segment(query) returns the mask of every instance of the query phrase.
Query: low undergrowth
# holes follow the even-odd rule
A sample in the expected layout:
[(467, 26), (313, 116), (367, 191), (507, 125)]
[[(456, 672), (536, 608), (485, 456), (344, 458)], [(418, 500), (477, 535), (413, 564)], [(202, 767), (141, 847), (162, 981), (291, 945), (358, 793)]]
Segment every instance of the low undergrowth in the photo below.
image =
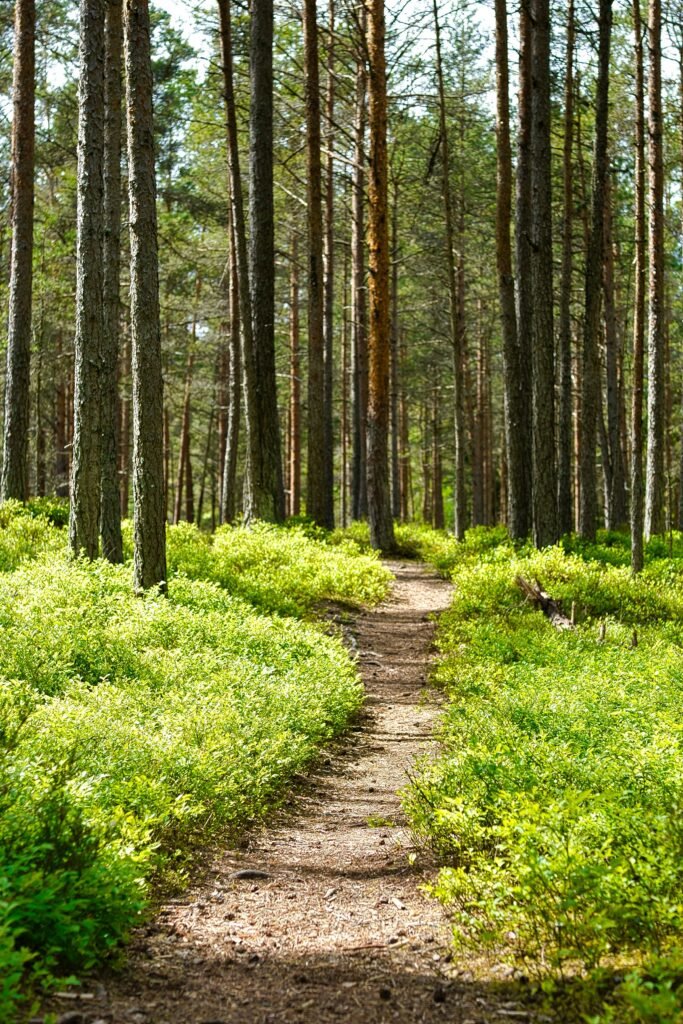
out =
[[(413, 828), (436, 848), (444, 862), (434, 892), (452, 911), (456, 944), (510, 958), (547, 987), (574, 976), (592, 979), (580, 987), (585, 1021), (683, 1021), (683, 967), (679, 950), (683, 933), (683, 763), (681, 709), (683, 702), (683, 562), (667, 557), (667, 549), (651, 551), (645, 572), (636, 581), (629, 576), (627, 547), (614, 543), (586, 551), (574, 542), (542, 552), (515, 549), (499, 532), (471, 534), (463, 546), (438, 534), (431, 539), (416, 531), (423, 554), (434, 549), (443, 571), (450, 566), (456, 587), (452, 608), (441, 617), (438, 639), (441, 657), (435, 676), (450, 697), (440, 733), (444, 751), (436, 762), (422, 767), (405, 797)], [(538, 580), (568, 611), (574, 602), (578, 621), (575, 631), (557, 632), (540, 613), (526, 604), (514, 581), (518, 575)], [(618, 560), (607, 555), (616, 548), (623, 553)], [(615, 989), (617, 974), (627, 979)]]
[(140, 918), (154, 883), (179, 881), (193, 845), (225, 830), (239, 829), (279, 801), (293, 775), (309, 763), (321, 746), (346, 728), (363, 700), (356, 669), (340, 640), (289, 614), (266, 614), (263, 610), (304, 613), (325, 597), (358, 605), (379, 599), (387, 588), (387, 574), (379, 562), (349, 543), (341, 550), (288, 529), (222, 530), (212, 544), (190, 527), (169, 530), (171, 574), (168, 597), (133, 597), (130, 567), (70, 560), (64, 554), (65, 536), (39, 511), (37, 517), (5, 509), (0, 549), (23, 552), (0, 577), (0, 1020), (10, 1021), (30, 1012), (29, 986), (89, 968), (109, 953)]

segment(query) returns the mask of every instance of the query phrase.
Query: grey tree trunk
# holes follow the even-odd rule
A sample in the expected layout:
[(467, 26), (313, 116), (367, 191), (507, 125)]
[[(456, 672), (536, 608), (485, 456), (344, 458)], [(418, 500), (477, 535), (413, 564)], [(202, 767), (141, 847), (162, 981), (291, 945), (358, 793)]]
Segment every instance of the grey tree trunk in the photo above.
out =
[(515, 538), (524, 539), (530, 534), (532, 525), (532, 323), (533, 297), (531, 271), (532, 251), (532, 228), (531, 224), (532, 202), (531, 186), (532, 170), (531, 135), (532, 109), (532, 39), (530, 5), (531, 0), (521, 0), (520, 15), (519, 96), (518, 100), (519, 120), (516, 189), (515, 245), (516, 251), (516, 318), (517, 324), (518, 398), (517, 465), (508, 464), (508, 483), (510, 498), (510, 513), (515, 512), (515, 520), (510, 522), (510, 531)]
[(600, 0), (599, 13), (599, 41), (598, 78), (596, 96), (596, 119), (590, 226), (585, 269), (585, 301), (583, 325), (582, 430), (580, 458), (581, 497), (580, 504), (579, 533), (586, 539), (594, 541), (597, 527), (597, 506), (595, 457), (600, 399), (600, 369), (598, 353), (605, 236), (605, 201), (609, 168), (608, 157), (609, 70), (612, 16), (612, 0)]
[(391, 270), (391, 352), (390, 395), (391, 409), (390, 413), (391, 429), (391, 477), (392, 515), (395, 520), (399, 520), (401, 513), (400, 488), (400, 464), (399, 393), (399, 307), (398, 284), (399, 251), (398, 240), (398, 208), (399, 192), (398, 183), (394, 180), (392, 209)]
[(569, 0), (567, 18), (563, 159), (563, 196), (561, 281), (560, 285), (558, 353), (559, 367), (558, 452), (558, 530), (561, 535), (572, 532), (574, 518), (572, 495), (572, 337), (571, 310), (573, 267), (573, 223), (574, 201), (573, 152), (575, 30), (575, 11), (574, 0)]
[(246, 387), (253, 391), (256, 416), (250, 423), (251, 438), (245, 513), (247, 520), (258, 519), (279, 522), (285, 518), (284, 493), (276, 383), (274, 340), (274, 293), (275, 271), (273, 187), (273, 0), (251, 0), (250, 71), (251, 93), (249, 143), (250, 189), (249, 206), (250, 235), (249, 242), (249, 259), (254, 351), (252, 362), (245, 348)]
[(553, 290), (552, 205), (550, 123), (550, 41), (549, 0), (531, 0), (531, 16), (533, 28), (532, 73), (531, 174), (532, 196), (532, 243), (531, 280), (533, 292), (532, 324), (533, 332), (532, 365), (533, 425), (532, 465), (533, 469), (533, 536), (536, 547), (544, 547), (557, 541), (557, 483), (555, 438)]
[(28, 475), (30, 400), (30, 358), (31, 346), (33, 227), (34, 215), (35, 80), (35, 0), (16, 0), (13, 93), (11, 204), (12, 237), (10, 263), (9, 320), (7, 346), (7, 372), (5, 398), (4, 451), (0, 492), (0, 499), (14, 498), (23, 501), (28, 498), (29, 484)]
[(661, 0), (650, 0), (648, 21), (649, 74), (648, 78), (649, 144), (648, 156), (649, 170), (649, 261), (647, 371), (648, 382), (647, 401), (647, 439), (645, 517), (645, 535), (647, 539), (664, 531), (664, 438), (665, 416), (665, 363), (664, 359), (666, 320), (664, 285), (664, 189), (661, 78)]
[(118, 386), (120, 296), (121, 194), (122, 63), (122, 0), (109, 0), (106, 13), (104, 187), (103, 323), (101, 397), (102, 460), (101, 471), (101, 519), (100, 530), (103, 556), (113, 563), (123, 563), (123, 545), (121, 529), (121, 504), (118, 467), (118, 433), (119, 411)]
[(368, 11), (368, 82), (370, 151), (368, 236), (369, 254), (369, 320), (368, 353), (369, 378), (368, 395), (367, 474), (368, 513), (371, 547), (385, 552), (394, 548), (394, 537), (389, 478), (388, 449), (389, 427), (390, 317), (389, 282), (390, 263), (388, 215), (387, 89), (385, 47), (386, 26), (383, 0), (370, 0)]
[(105, 0), (82, 0), (80, 12), (79, 65), (79, 120), (78, 145), (76, 322), (75, 353), (74, 413), (69, 540), (72, 552), (93, 559), (98, 556), (100, 513), (101, 475), (101, 358), (103, 332), (103, 265), (104, 197), (103, 173), (105, 90)]
[(139, 591), (157, 586), (164, 593), (167, 588), (163, 439), (163, 394), (159, 300), (155, 165), (153, 140), (152, 75), (150, 51), (150, 28), (148, 0), (124, 0), (124, 40), (127, 110), (130, 244), (131, 248), (131, 321), (133, 410), (134, 563), (134, 583)]
[(316, 0), (304, 0), (305, 95), (306, 99), (307, 157), (308, 267), (308, 366), (307, 481), (306, 512), (320, 526), (332, 528), (333, 524), (329, 516), (332, 497), (326, 493), (330, 480), (326, 465), (325, 430), (325, 397), (324, 292), (322, 194), (319, 65)]

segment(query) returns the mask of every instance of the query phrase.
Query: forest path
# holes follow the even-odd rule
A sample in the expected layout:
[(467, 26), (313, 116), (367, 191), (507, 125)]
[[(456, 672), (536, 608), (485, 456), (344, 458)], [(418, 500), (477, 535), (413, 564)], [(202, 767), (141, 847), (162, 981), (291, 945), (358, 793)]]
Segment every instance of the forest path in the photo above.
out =
[(448, 925), (439, 904), (423, 895), (419, 885), (428, 877), (408, 861), (411, 843), (397, 796), (415, 759), (427, 749), (439, 703), (424, 687), (432, 645), (434, 614), (448, 607), (452, 587), (419, 564), (388, 563), (397, 578), (390, 597), (379, 609), (361, 615), (351, 628), (367, 693), (367, 708), (351, 740), (332, 753), (297, 793), (279, 819), (249, 835), (243, 849), (218, 852), (203, 880), (179, 899), (165, 905), (150, 926), (136, 932), (124, 971), (97, 984), (90, 1003), (75, 999), (67, 1008), (79, 1024), (290, 1024), (456, 1022), (461, 1023), (528, 1019), (517, 1003), (504, 1002), (497, 989), (479, 986), (448, 962)]

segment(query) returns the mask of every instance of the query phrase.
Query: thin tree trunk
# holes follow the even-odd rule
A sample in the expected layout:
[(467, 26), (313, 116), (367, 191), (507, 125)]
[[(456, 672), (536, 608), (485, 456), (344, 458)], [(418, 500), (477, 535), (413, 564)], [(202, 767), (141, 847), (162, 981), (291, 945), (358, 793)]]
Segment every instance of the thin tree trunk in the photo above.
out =
[(608, 529), (618, 529), (626, 523), (627, 515), (625, 480), (625, 469), (622, 456), (621, 433), (619, 365), (620, 361), (620, 348), (615, 305), (615, 284), (612, 230), (612, 204), (609, 174), (606, 183), (604, 224), (605, 230), (603, 277), (605, 345), (607, 427), (611, 473), (606, 522)]
[(193, 338), (188, 355), (186, 365), (179, 451), (176, 485), (174, 500), (173, 523), (178, 524), (182, 518), (183, 499), (189, 480), (187, 471), (189, 464), (191, 411), (193, 370), (195, 354)]
[(518, 382), (518, 428), (515, 435), (518, 447), (515, 459), (508, 462), (508, 485), (510, 516), (516, 509), (515, 518), (509, 525), (513, 538), (525, 539), (532, 529), (532, 404), (530, 392), (532, 377), (532, 314), (534, 303), (531, 272), (532, 254), (532, 194), (531, 189), (532, 167), (531, 136), (532, 112), (532, 36), (530, 0), (521, 0), (520, 9), (519, 93), (518, 102), (519, 119), (516, 188), (515, 243), (516, 253), (516, 303)]
[(329, 481), (326, 462), (325, 437), (325, 369), (323, 243), (320, 106), (318, 39), (316, 8), (316, 0), (304, 0), (304, 32), (307, 156), (308, 266), (307, 294), (308, 298), (308, 393), (307, 454), (307, 483), (306, 512), (319, 525), (330, 528), (333, 524), (329, 519), (330, 502), (326, 490)]
[(228, 385), (228, 405), (221, 496), (221, 522), (230, 524), (234, 521), (237, 509), (237, 474), (241, 412), (241, 400), (243, 381), (240, 327), (240, 303), (236, 238), (232, 216), (230, 222), (229, 312)]
[(454, 529), (456, 538), (461, 541), (464, 537), (466, 522), (465, 460), (464, 372), (463, 341), (460, 318), (458, 283), (456, 278), (454, 222), (450, 178), (449, 144), (441, 45), (441, 32), (438, 14), (437, 0), (433, 1), (433, 13), (436, 43), (436, 67), (439, 102), (439, 118), (441, 141), (442, 193), (444, 205), (445, 244), (448, 282), (451, 337), (454, 371), (455, 474), (454, 491)]
[[(352, 463), (352, 519), (357, 520), (367, 516), (367, 440), (368, 368), (366, 307), (364, 210), (365, 204), (365, 118), (367, 78), (362, 46), (357, 61), (354, 124), (354, 163), (352, 181), (352, 228), (351, 237), (352, 271), (353, 428)], [(366, 32), (366, 9), (363, 5), (361, 12), (361, 31)]]
[(79, 56), (80, 60), (77, 215), (77, 258), (74, 414), (69, 542), (72, 552), (93, 559), (98, 556), (101, 482), (100, 366), (103, 323), (103, 212), (104, 102), (105, 0), (81, 0)]
[(598, 354), (605, 232), (604, 224), (607, 181), (609, 167), (608, 154), (609, 68), (612, 16), (612, 0), (600, 0), (599, 13), (599, 48), (595, 138), (590, 227), (585, 270), (585, 302), (583, 328), (582, 425), (582, 442), (580, 456), (581, 494), (579, 533), (588, 540), (595, 540), (597, 521), (595, 455), (598, 420), (600, 379)]
[(533, 424), (532, 462), (533, 470), (533, 536), (536, 547), (544, 547), (557, 541), (557, 482), (555, 436), (553, 297), (552, 203), (550, 124), (550, 35), (549, 0), (531, 0), (531, 14), (533, 25), (532, 71), (531, 179), (532, 193), (532, 241), (531, 282), (533, 290), (532, 324), (533, 332), (532, 364)]
[(341, 365), (341, 500), (341, 524), (344, 529), (348, 524), (348, 495), (349, 473), (348, 457), (349, 443), (349, 376), (350, 372), (349, 345), (348, 287), (349, 283), (348, 279), (349, 275), (348, 259), (345, 255), (343, 274), (342, 344)]
[(434, 389), (433, 394), (432, 417), (432, 445), (433, 511), (433, 525), (435, 529), (441, 530), (445, 529), (445, 522), (443, 490), (441, 446), (441, 437), (439, 419), (439, 401), (440, 397), (438, 389)]
[(124, 44), (126, 76), (130, 238), (131, 242), (131, 325), (133, 404), (134, 567), (134, 581), (137, 591), (157, 587), (163, 592), (167, 590), (163, 438), (163, 394), (159, 300), (155, 165), (154, 161), (152, 96), (153, 91), (148, 0), (124, 0)]
[(367, 486), (370, 541), (373, 548), (387, 552), (394, 547), (394, 537), (389, 480), (388, 447), (389, 424), (390, 314), (389, 276), (390, 264), (388, 217), (387, 91), (385, 49), (385, 23), (384, 0), (370, 0), (368, 8), (368, 49), (369, 71), (368, 79), (370, 152), (368, 237), (369, 253), (368, 413), (367, 438)]
[[(683, 406), (679, 413), (681, 420), (679, 443), (679, 488), (677, 518), (677, 530), (683, 530)], [(678, 55), (679, 65), (679, 157), (681, 166), (683, 169), (683, 38), (679, 45)], [(683, 404), (683, 390), (681, 397)]]
[(391, 308), (391, 416), (391, 475), (392, 497), (392, 517), (399, 520), (401, 514), (399, 454), (400, 445), (399, 428), (399, 324), (398, 291), (398, 185), (395, 181), (394, 186), (392, 213), (392, 243)]
[(299, 311), (299, 272), (296, 228), (293, 233), (292, 242), (290, 281), (290, 410), (289, 427), (290, 431), (289, 452), (290, 515), (299, 516), (301, 509), (301, 395), (300, 334)]
[[(120, 496), (121, 518), (127, 518), (129, 514), (130, 449), (131, 411), (131, 402), (126, 388), (120, 403), (120, 422), (119, 445), (120, 479), (121, 479)], [(122, 351), (120, 377), (127, 383), (130, 369), (130, 348), (127, 337), (125, 337)]]
[(105, 122), (104, 165), (104, 204), (103, 327), (101, 397), (102, 460), (101, 473), (101, 521), (100, 528), (103, 556), (113, 563), (123, 563), (123, 543), (121, 531), (121, 504), (118, 469), (118, 426), (119, 410), (118, 387), (120, 295), (122, 78), (122, 0), (109, 0), (106, 13)]
[(32, 265), (33, 249), (35, 151), (35, 0), (16, 0), (15, 15), (12, 140), (11, 207), (12, 242), (10, 260), (9, 315), (7, 346), (7, 371), (5, 397), (4, 452), (0, 490), (0, 499), (14, 498), (25, 502), (29, 493), (28, 467), (29, 453), (31, 322), (33, 277)]
[(645, 517), (645, 535), (647, 539), (664, 531), (664, 503), (665, 495), (664, 472), (665, 384), (664, 350), (665, 346), (664, 246), (664, 185), (661, 74), (661, 0), (650, 0), (648, 18), (649, 73), (648, 77), (649, 145), (648, 153), (649, 175), (649, 268), (647, 366), (647, 439)]
[(574, 92), (575, 24), (575, 11), (574, 0), (569, 0), (567, 15), (566, 62), (564, 104), (562, 251), (559, 309), (559, 327), (558, 350), (559, 373), (558, 450), (558, 528), (560, 535), (572, 532), (574, 518), (572, 495), (572, 367), (572, 336), (571, 313), (573, 267), (573, 222), (574, 200), (573, 148)]
[(528, 452), (524, 446), (523, 425), (525, 421), (528, 402), (524, 394), (525, 383), (521, 378), (521, 365), (515, 306), (515, 296), (510, 229), (512, 205), (512, 166), (510, 130), (508, 39), (507, 6), (506, 0), (495, 0), (496, 31), (496, 71), (497, 105), (496, 136), (497, 141), (496, 250), (503, 347), (505, 402), (505, 439), (510, 480), (508, 499), (507, 522), (513, 539), (524, 539), (528, 532)]
[(279, 522), (284, 519), (284, 492), (276, 382), (274, 339), (275, 304), (274, 299), (275, 266), (273, 188), (273, 0), (252, 0), (250, 34), (250, 98), (249, 158), (250, 178), (249, 209), (250, 232), (249, 241), (249, 277), (251, 293), (253, 353), (244, 345), (244, 356), (247, 390), (252, 393), (255, 416), (251, 418), (251, 435), (245, 515), (247, 520), (258, 519)]
[(411, 518), (412, 510), (412, 494), (411, 461), (409, 434), (409, 420), (407, 396), (405, 391), (403, 369), (406, 363), (406, 355), (405, 344), (401, 343), (399, 351), (399, 384), (400, 388), (399, 405), (399, 421), (400, 443), (399, 463), (400, 481), (400, 517), (402, 522), (407, 522)]
[(326, 141), (327, 150), (325, 179), (326, 185), (324, 243), (324, 319), (323, 324), (324, 346), (324, 440), (326, 481), (325, 494), (327, 505), (325, 517), (330, 527), (334, 526), (334, 320), (335, 269), (334, 250), (335, 241), (334, 226), (334, 127), (335, 103), (335, 0), (328, 0), (328, 38), (325, 116), (327, 124)]

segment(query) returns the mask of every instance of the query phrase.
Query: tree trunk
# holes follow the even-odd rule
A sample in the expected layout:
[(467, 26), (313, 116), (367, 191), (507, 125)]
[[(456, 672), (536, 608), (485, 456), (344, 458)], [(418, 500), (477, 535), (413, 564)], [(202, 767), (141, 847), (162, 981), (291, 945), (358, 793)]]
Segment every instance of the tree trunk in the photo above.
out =
[(235, 519), (237, 507), (237, 472), (241, 413), (242, 373), (242, 362), (240, 338), (240, 304), (236, 241), (233, 221), (230, 217), (229, 311), (228, 386), (228, 404), (221, 495), (221, 522), (231, 524)]
[(518, 102), (519, 120), (516, 189), (515, 243), (516, 251), (516, 301), (518, 384), (519, 389), (518, 408), (519, 421), (516, 436), (518, 449), (514, 461), (508, 462), (508, 484), (510, 516), (515, 509), (515, 519), (511, 519), (509, 526), (513, 538), (524, 539), (532, 531), (532, 403), (530, 393), (532, 374), (532, 313), (534, 304), (531, 273), (532, 251), (532, 195), (531, 188), (532, 166), (531, 137), (532, 109), (532, 36), (530, 0), (521, 0), (520, 13), (519, 92)]
[(122, 49), (122, 0), (110, 0), (107, 6), (106, 21), (104, 182), (104, 206), (103, 325), (101, 399), (102, 458), (101, 475), (101, 527), (102, 555), (113, 563), (123, 563), (123, 544), (121, 530), (121, 505), (118, 466), (118, 426), (119, 410), (118, 387), (120, 294), (121, 207)]
[(189, 488), (189, 472), (191, 474), (190, 443), (192, 385), (193, 369), (195, 355), (193, 338), (188, 355), (186, 365), (183, 405), (182, 412), (178, 464), (173, 517), (173, 524), (181, 522), (184, 494)]
[(400, 485), (400, 516), (402, 523), (410, 520), (412, 513), (412, 491), (411, 458), (409, 434), (409, 420), (407, 396), (403, 382), (404, 376), (402, 371), (406, 361), (405, 346), (402, 342), (399, 352), (399, 382), (400, 386), (399, 411), (400, 450), (399, 459)]
[(369, 257), (368, 410), (367, 443), (367, 486), (370, 541), (373, 548), (387, 552), (394, 547), (394, 537), (389, 480), (388, 449), (389, 417), (390, 323), (389, 272), (390, 266), (388, 215), (387, 91), (386, 82), (384, 0), (370, 0), (368, 8), (369, 114), (370, 154), (368, 235)]
[(572, 496), (572, 362), (572, 336), (571, 313), (573, 267), (573, 218), (574, 206), (573, 151), (575, 29), (575, 11), (574, 0), (569, 0), (567, 16), (566, 61), (564, 104), (562, 251), (559, 311), (559, 328), (558, 349), (559, 371), (558, 448), (558, 528), (560, 535), (572, 532), (574, 519)]
[(334, 421), (333, 417), (334, 399), (334, 298), (335, 284), (334, 261), (334, 132), (335, 98), (335, 0), (328, 0), (328, 31), (327, 74), (325, 116), (327, 124), (326, 141), (327, 150), (325, 179), (326, 183), (324, 243), (324, 320), (323, 324), (324, 346), (324, 405), (323, 410), (325, 469), (326, 476), (325, 493), (327, 504), (325, 518), (330, 527), (334, 527)]
[(442, 183), (442, 193), (444, 205), (444, 219), (451, 336), (454, 371), (455, 474), (454, 489), (454, 528), (456, 539), (460, 540), (464, 538), (466, 523), (465, 463), (464, 368), (461, 322), (455, 260), (455, 238), (450, 176), (450, 161), (446, 103), (441, 46), (441, 34), (438, 12), (437, 0), (433, 0), (433, 12), (436, 42), (436, 65), (441, 143)]
[(615, 283), (612, 229), (612, 203), (609, 173), (606, 184), (604, 221), (605, 233), (603, 272), (606, 384), (607, 431), (611, 474), (607, 508), (606, 524), (608, 529), (617, 529), (623, 526), (627, 519), (625, 480), (625, 470), (622, 452), (620, 398), (621, 394), (620, 369), (620, 344), (615, 305)]
[(648, 154), (649, 174), (649, 267), (647, 365), (647, 443), (645, 511), (645, 536), (649, 538), (664, 531), (664, 502), (665, 496), (664, 473), (665, 383), (664, 349), (665, 345), (664, 249), (664, 185), (661, 74), (661, 0), (650, 0), (648, 18), (649, 74), (648, 78), (649, 144)]
[(14, 52), (11, 193), (11, 217), (12, 237), (10, 261), (9, 316), (7, 347), (7, 371), (5, 397), (4, 455), (0, 485), (0, 499), (12, 498), (25, 501), (29, 493), (28, 467), (29, 453), (31, 326), (33, 274), (32, 269), (34, 208), (35, 144), (35, 0), (15, 0), (15, 37)]
[(349, 345), (348, 288), (348, 280), (349, 274), (348, 259), (345, 255), (343, 278), (342, 329), (341, 378), (341, 478), (340, 482), (341, 498), (341, 524), (344, 529), (348, 524), (348, 499), (349, 467), (348, 463), (349, 437), (349, 376), (350, 372)]
[(163, 593), (167, 587), (164, 476), (163, 467), (163, 393), (159, 301), (155, 166), (154, 162), (152, 97), (153, 91), (148, 0), (124, 0), (124, 40), (127, 107), (130, 241), (131, 245), (131, 318), (133, 410), (134, 564), (134, 581), (137, 591), (158, 586)]
[[(357, 59), (354, 125), (354, 161), (352, 181), (351, 247), (352, 261), (352, 341), (353, 385), (352, 504), (352, 519), (357, 520), (367, 516), (367, 438), (368, 368), (366, 307), (364, 210), (365, 204), (365, 111), (367, 78), (363, 51), (360, 43), (360, 54)], [(365, 5), (361, 11), (361, 30), (365, 34), (367, 18)]]
[[(678, 498), (677, 521), (676, 525), (678, 530), (683, 530), (683, 407), (678, 414), (681, 416), (681, 425), (679, 433), (679, 493)], [(683, 168), (683, 39), (679, 45), (678, 55), (679, 65), (679, 141), (680, 148), (679, 153), (680, 166)]]
[[(119, 458), (121, 483), (120, 492), (120, 500), (121, 518), (127, 518), (129, 514), (130, 449), (131, 413), (131, 403), (127, 390), (124, 390), (124, 394), (120, 402)], [(130, 347), (126, 336), (124, 341), (121, 359), (120, 376), (124, 383), (128, 381), (130, 374)]]
[(322, 198), (319, 68), (316, 0), (304, 0), (305, 93), (306, 97), (307, 155), (308, 263), (308, 382), (307, 483), (306, 512), (319, 525), (330, 528), (334, 525), (329, 519), (330, 501), (327, 492), (328, 479), (325, 444), (325, 390), (324, 299)]
[(443, 490), (441, 444), (441, 436), (439, 418), (439, 403), (440, 395), (438, 389), (434, 389), (432, 411), (432, 468), (433, 490), (433, 517), (432, 524), (435, 529), (441, 530), (445, 529), (445, 522)]
[(400, 500), (400, 480), (399, 457), (400, 442), (399, 431), (399, 321), (398, 298), (398, 186), (395, 182), (392, 209), (392, 240), (391, 244), (392, 258), (391, 287), (391, 382), (390, 393), (391, 411), (390, 415), (391, 427), (391, 477), (392, 499), (392, 515), (395, 520), (400, 518), (401, 511)]
[(583, 324), (582, 427), (582, 440), (580, 456), (581, 494), (579, 531), (585, 539), (595, 540), (597, 521), (595, 456), (599, 401), (600, 377), (598, 353), (605, 235), (605, 200), (609, 167), (608, 156), (609, 70), (612, 17), (612, 0), (600, 0), (599, 13), (599, 48), (596, 102), (596, 119), (590, 227), (585, 269), (585, 302)]
[(524, 539), (528, 533), (528, 451), (524, 445), (523, 425), (527, 416), (528, 399), (524, 395), (525, 382), (521, 380), (521, 364), (515, 305), (515, 295), (510, 230), (512, 203), (512, 165), (510, 131), (507, 0), (495, 0), (496, 31), (496, 71), (497, 105), (496, 135), (497, 143), (496, 242), (497, 269), (503, 343), (505, 404), (505, 438), (509, 479), (507, 521), (513, 539)]
[(532, 242), (531, 281), (533, 292), (532, 324), (533, 332), (532, 364), (533, 422), (532, 464), (533, 468), (533, 536), (536, 547), (544, 547), (557, 541), (557, 483), (555, 437), (553, 297), (552, 198), (551, 180), (550, 43), (549, 0), (530, 0), (533, 29), (532, 70), (531, 178), (532, 200)]
[(284, 519), (284, 494), (276, 384), (274, 341), (274, 292), (275, 270), (273, 190), (273, 0), (252, 0), (250, 38), (250, 96), (249, 158), (250, 178), (249, 215), (250, 225), (249, 260), (253, 330), (253, 354), (244, 349), (247, 390), (252, 393), (256, 416), (251, 421), (251, 439), (245, 513), (247, 521), (257, 519), (278, 522)]
[(299, 299), (299, 273), (297, 235), (294, 228), (292, 240), (290, 283), (290, 372), (289, 461), (290, 515), (299, 516), (301, 509), (301, 375), (300, 352)]
[(69, 539), (72, 552), (93, 559), (98, 556), (101, 482), (101, 462), (100, 371), (103, 322), (103, 256), (104, 200), (103, 179), (105, 87), (104, 69), (105, 41), (105, 0), (82, 0), (80, 18), (80, 46), (77, 218), (77, 255), (74, 418)]

